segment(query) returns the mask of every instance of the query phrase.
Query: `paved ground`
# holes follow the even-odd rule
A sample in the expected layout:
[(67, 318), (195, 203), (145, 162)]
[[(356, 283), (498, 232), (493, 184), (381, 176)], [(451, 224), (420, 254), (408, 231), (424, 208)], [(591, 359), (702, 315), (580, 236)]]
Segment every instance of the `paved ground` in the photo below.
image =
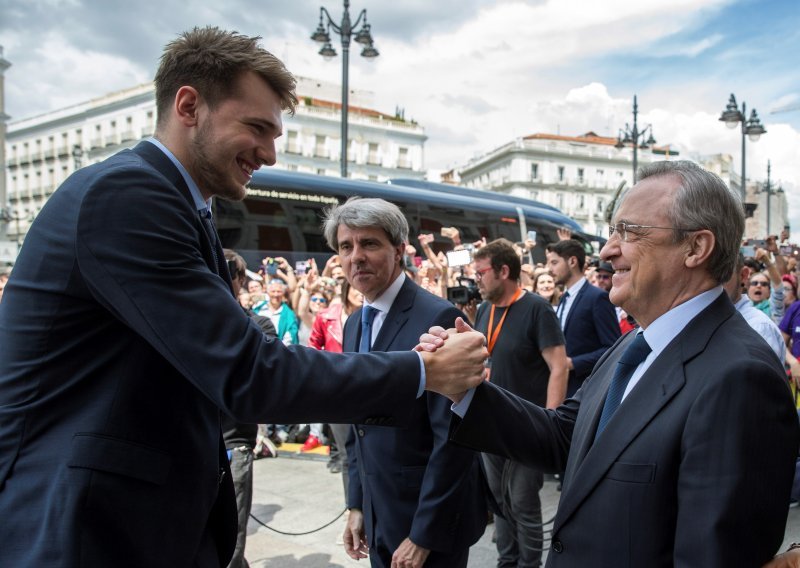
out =
[[(284, 532), (295, 533), (307, 532), (329, 523), (344, 511), (344, 502), (341, 476), (329, 473), (326, 467), (326, 458), (322, 456), (296, 458), (283, 452), (280, 458), (255, 461), (255, 479), (253, 514), (268, 526)], [(368, 566), (366, 559), (358, 562), (349, 558), (336, 541), (345, 526), (343, 516), (329, 526), (311, 534), (296, 536), (282, 535), (262, 527), (251, 519), (248, 529), (246, 556), (252, 568), (315, 568)], [(469, 568), (490, 568), (495, 566), (496, 554), (491, 539), (492, 525), (488, 526), (485, 535), (471, 548)], [(552, 519), (557, 506), (559, 493), (555, 489), (555, 482), (547, 481), (542, 492), (545, 520)], [(800, 541), (800, 508), (790, 509), (784, 548), (788, 542)]]

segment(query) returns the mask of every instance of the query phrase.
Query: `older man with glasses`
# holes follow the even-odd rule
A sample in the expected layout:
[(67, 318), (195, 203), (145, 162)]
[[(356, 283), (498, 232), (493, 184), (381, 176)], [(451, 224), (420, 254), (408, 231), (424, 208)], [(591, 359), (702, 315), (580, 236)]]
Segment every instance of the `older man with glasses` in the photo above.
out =
[[(640, 171), (639, 182), (623, 196), (601, 258), (614, 267), (610, 300), (635, 317), (642, 329), (627, 334), (608, 351), (574, 397), (555, 409), (540, 408), (487, 382), (471, 390), (448, 381), (447, 388), (456, 392), (451, 439), (477, 449), (492, 452), (551, 472), (567, 466), (547, 564), (551, 568), (598, 566), (760, 566), (770, 560), (783, 541), (791, 486), (800, 435), (798, 420), (778, 358), (737, 312), (722, 287), (734, 272), (744, 227), (744, 212), (739, 198), (717, 176), (689, 161), (651, 163)], [(423, 339), (428, 350), (453, 336), (436, 329)]]

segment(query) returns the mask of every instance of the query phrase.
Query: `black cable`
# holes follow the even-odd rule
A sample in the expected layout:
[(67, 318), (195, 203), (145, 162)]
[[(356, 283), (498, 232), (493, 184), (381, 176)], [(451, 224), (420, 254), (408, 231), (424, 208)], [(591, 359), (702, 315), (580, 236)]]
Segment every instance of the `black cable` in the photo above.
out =
[(315, 533), (324, 529), (331, 525), (341, 518), (347, 510), (346, 508), (331, 521), (318, 528), (309, 531), (296, 533), (286, 532), (270, 527), (252, 514), (248, 515), (260, 525), (269, 530), (282, 535), (293, 536), (302, 536)]

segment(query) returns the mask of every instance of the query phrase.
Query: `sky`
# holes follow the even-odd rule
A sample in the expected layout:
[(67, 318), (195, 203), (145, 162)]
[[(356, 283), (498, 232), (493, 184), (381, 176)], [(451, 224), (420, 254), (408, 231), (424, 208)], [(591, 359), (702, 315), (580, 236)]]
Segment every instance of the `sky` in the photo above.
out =
[[(638, 95), (640, 128), (649, 123), (660, 146), (669, 144), (685, 154), (730, 153), (737, 173), (741, 166), (741, 134), (717, 120), (732, 93), (750, 109), (755, 108), (768, 132), (756, 143), (746, 143), (748, 179), (765, 181), (768, 159), (772, 167), (772, 181), (786, 189), (796, 238), (800, 231), (800, 51), (800, 0), (351, 0), (351, 18), (365, 8), (380, 57), (366, 61), (352, 45), (349, 70), (350, 88), (374, 93), (374, 107), (391, 114), (398, 106), (425, 128), (428, 139), (425, 145), (426, 169), (444, 170), (463, 165), (470, 159), (519, 137), (539, 132), (578, 135), (588, 132), (613, 136), (632, 119), (632, 95)], [(196, 0), (0, 0), (0, 44), (12, 66), (5, 73), (5, 110), (12, 122), (152, 80), (163, 46), (184, 30), (208, 24), (263, 37), (262, 45), (280, 57), (295, 74), (333, 82), (341, 82), (341, 56), (327, 62), (317, 54), (319, 45), (310, 40), (323, 4), (337, 23), (341, 21), (344, 2), (299, 0), (224, 1)], [(342, 52), (337, 37), (333, 47)]]

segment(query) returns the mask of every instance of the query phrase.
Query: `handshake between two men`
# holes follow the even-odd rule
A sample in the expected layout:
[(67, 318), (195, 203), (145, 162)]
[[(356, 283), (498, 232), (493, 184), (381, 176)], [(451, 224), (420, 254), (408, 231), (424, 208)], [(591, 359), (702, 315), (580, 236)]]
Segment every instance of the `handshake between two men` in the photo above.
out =
[(455, 321), (455, 327), (447, 330), (438, 326), (433, 327), (420, 337), (420, 342), (414, 349), (421, 354), (426, 370), (426, 389), (448, 397), (455, 402), (459, 402), (468, 390), (477, 386), (485, 379), (485, 362), (489, 355), (486, 345), (486, 340), (483, 334), (472, 329), (460, 316)]

